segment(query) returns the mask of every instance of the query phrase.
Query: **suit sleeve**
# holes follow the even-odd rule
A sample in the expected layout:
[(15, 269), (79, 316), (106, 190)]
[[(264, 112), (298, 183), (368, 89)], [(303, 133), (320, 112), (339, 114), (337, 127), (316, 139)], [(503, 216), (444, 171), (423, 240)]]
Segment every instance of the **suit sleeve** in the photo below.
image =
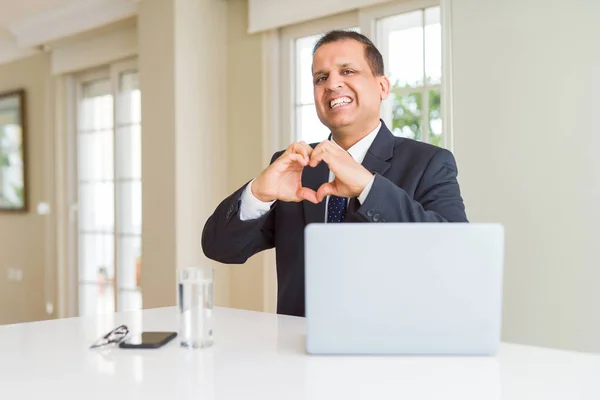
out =
[(457, 178), (458, 173), (456, 163), (452, 153), (444, 149), (439, 149), (431, 158), (419, 182), (415, 192), (414, 199), (409, 196), (407, 192), (388, 179), (380, 175), (375, 175), (372, 186), (367, 197), (354, 214), (352, 219), (367, 222), (468, 222)]
[[(261, 251), (274, 247), (274, 223), (277, 201), (273, 204), (268, 212), (258, 218), (246, 220), (240, 219), (240, 206), (242, 195), (249, 182), (221, 202), (205, 224), (202, 235), (202, 246), (204, 254), (209, 258), (219, 262), (230, 264), (243, 264), (253, 255)], [(272, 163), (281, 153), (276, 153), (271, 160)]]

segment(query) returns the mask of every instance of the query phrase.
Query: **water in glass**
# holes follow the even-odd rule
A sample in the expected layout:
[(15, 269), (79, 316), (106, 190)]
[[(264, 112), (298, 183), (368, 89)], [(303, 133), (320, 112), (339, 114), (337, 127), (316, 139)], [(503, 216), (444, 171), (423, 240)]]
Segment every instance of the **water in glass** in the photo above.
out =
[(179, 335), (181, 347), (200, 348), (210, 347), (213, 343), (212, 311), (213, 309), (213, 269), (204, 267), (194, 267), (190, 268), (185, 268), (178, 271), (178, 298), (179, 320)]

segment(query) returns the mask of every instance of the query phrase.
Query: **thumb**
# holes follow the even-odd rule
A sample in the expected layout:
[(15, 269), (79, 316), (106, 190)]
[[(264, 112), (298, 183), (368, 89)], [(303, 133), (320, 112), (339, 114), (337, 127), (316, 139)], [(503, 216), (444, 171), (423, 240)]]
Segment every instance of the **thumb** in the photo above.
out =
[(329, 195), (335, 195), (337, 192), (336, 187), (334, 183), (336, 181), (332, 182), (325, 183), (318, 188), (317, 193), (317, 198), (319, 202), (323, 201), (323, 199)]

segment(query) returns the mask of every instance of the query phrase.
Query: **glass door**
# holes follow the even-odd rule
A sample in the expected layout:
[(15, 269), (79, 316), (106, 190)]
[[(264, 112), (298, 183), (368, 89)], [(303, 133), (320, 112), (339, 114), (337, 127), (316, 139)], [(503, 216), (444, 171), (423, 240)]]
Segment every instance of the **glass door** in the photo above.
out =
[(117, 285), (118, 289), (117, 306), (118, 311), (124, 311), (141, 309), (142, 305), (141, 286), (141, 243), (142, 215), (141, 184), (141, 96), (139, 85), (138, 72), (134, 70), (118, 71), (118, 94), (116, 106), (116, 156), (117, 230)]
[(76, 137), (77, 163), (77, 242), (79, 315), (83, 316), (109, 312), (142, 309), (142, 301), (140, 285), (141, 267), (141, 107), (138, 75), (134, 63), (119, 63), (98, 71), (82, 74), (78, 80), (77, 133)]

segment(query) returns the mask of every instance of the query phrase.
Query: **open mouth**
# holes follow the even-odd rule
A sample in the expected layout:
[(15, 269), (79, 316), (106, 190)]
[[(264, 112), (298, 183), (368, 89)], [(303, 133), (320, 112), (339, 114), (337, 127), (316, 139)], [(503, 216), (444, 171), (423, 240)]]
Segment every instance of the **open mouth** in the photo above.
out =
[(345, 97), (339, 97), (332, 100), (329, 102), (330, 109), (335, 109), (341, 107), (343, 107), (353, 102), (352, 98), (347, 97), (343, 96)]

